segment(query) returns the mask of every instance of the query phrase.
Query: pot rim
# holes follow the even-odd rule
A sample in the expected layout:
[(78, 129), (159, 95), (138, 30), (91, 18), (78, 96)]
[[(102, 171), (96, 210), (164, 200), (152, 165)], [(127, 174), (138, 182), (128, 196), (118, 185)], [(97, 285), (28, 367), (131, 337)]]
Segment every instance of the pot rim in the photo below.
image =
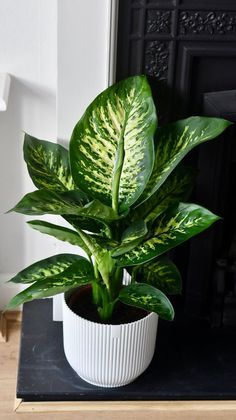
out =
[(63, 302), (66, 306), (67, 308), (73, 316), (81, 319), (85, 321), (91, 325), (95, 325), (94, 324), (106, 327), (113, 327), (130, 325), (145, 322), (143, 321), (148, 319), (146, 318), (150, 318), (154, 316), (152, 315), (156, 315), (158, 318), (158, 314), (154, 312), (150, 312), (145, 316), (135, 321), (124, 323), (117, 324), (101, 323), (93, 321), (91, 321), (77, 314), (71, 309), (67, 303), (65, 294), (69, 292), (69, 291), (63, 293)]

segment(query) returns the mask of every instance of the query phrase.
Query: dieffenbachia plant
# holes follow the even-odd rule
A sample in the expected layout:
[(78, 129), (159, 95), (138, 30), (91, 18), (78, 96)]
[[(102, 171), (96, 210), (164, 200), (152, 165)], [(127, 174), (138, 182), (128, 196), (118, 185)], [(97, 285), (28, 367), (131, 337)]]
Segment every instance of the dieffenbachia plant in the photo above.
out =
[[(68, 151), (61, 145), (36, 139), (26, 133), (24, 144), (24, 156), (30, 176), (38, 190), (27, 195), (11, 210), (28, 215), (54, 214), (62, 216), (72, 227), (59, 226), (42, 220), (28, 221), (29, 225), (34, 229), (76, 246), (76, 253), (82, 247), (88, 258), (73, 254), (59, 254), (33, 264), (19, 273), (9, 281), (30, 285), (26, 289), (14, 297), (8, 305), (8, 309), (31, 300), (55, 295), (86, 284), (91, 284), (93, 299), (102, 320), (109, 320), (118, 301), (155, 312), (162, 318), (172, 321), (175, 311), (166, 295), (176, 294), (181, 292), (181, 278), (178, 269), (167, 257), (168, 251), (206, 229), (219, 218), (208, 210), (198, 205), (185, 202), (191, 189), (196, 172), (191, 168), (178, 165), (190, 149), (221, 134), (230, 123), (222, 118), (192, 117), (157, 128), (157, 116), (150, 88), (145, 76), (135, 76), (120, 82), (102, 92), (90, 105), (73, 130)], [(126, 267), (132, 273), (130, 285), (122, 285), (123, 271)]]

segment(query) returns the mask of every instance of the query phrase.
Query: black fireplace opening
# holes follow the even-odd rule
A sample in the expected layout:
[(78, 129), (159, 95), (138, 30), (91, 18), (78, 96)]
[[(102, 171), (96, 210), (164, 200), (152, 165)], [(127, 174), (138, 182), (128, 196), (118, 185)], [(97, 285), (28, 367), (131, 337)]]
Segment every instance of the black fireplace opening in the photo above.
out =
[[(158, 113), (159, 123), (162, 124), (192, 115), (200, 115), (222, 117), (236, 123), (236, 3), (231, 0), (206, 0), (197, 2), (193, 0), (119, 0), (117, 63), (117, 80), (136, 74), (146, 74), (150, 82)], [(176, 320), (192, 321), (193, 320), (206, 321), (213, 327), (236, 326), (236, 146), (236, 128), (233, 124), (219, 139), (203, 144), (194, 150), (185, 158), (185, 162), (194, 166), (199, 171), (190, 201), (195, 202), (208, 208), (223, 218), (208, 230), (170, 253), (181, 272), (183, 280), (183, 294), (172, 299), (176, 309)]]

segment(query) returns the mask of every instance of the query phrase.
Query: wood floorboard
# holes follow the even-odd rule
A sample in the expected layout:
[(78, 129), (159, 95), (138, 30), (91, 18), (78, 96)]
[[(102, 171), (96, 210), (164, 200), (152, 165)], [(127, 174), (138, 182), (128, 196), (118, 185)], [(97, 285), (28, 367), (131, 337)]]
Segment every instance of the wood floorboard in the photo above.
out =
[[(64, 404), (62, 401), (57, 407), (55, 402), (49, 403), (48, 407), (44, 404), (33, 403), (19, 404), (17, 413), (14, 411), (15, 399), (16, 377), (19, 346), (19, 341), (20, 322), (8, 321), (8, 342), (0, 342), (0, 420), (27, 420), (31, 419), (36, 420), (81, 420), (119, 420), (124, 417), (128, 420), (232, 420), (236, 420), (236, 402), (232, 401), (226, 402), (179, 402), (162, 402), (158, 404), (154, 402), (139, 404), (135, 407), (135, 403), (120, 404), (120, 410), (118, 401), (113, 408), (104, 403), (104, 410), (101, 404), (91, 403), (91, 410), (88, 402), (86, 406), (78, 408), (78, 403), (74, 402)], [(134, 412), (129, 408), (134, 404)]]

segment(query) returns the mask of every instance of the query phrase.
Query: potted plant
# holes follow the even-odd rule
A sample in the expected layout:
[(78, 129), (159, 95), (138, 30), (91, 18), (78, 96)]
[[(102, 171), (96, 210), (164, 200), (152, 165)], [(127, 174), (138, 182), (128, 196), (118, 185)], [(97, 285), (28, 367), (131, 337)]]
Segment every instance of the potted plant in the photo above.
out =
[[(75, 127), (70, 140), (69, 151), (58, 144), (40, 140), (26, 134), (24, 144), (24, 156), (30, 176), (38, 190), (25, 195), (12, 211), (30, 215), (58, 214), (70, 224), (72, 228), (57, 225), (40, 220), (28, 221), (32, 228), (83, 249), (87, 257), (76, 254), (60, 254), (35, 263), (22, 271), (9, 281), (16, 283), (30, 284), (28, 288), (15, 296), (7, 306), (11, 308), (30, 300), (52, 296), (64, 292), (63, 311), (64, 348), (67, 359), (76, 372), (88, 382), (102, 386), (120, 386), (132, 381), (145, 370), (153, 357), (158, 317), (168, 320), (174, 319), (174, 309), (166, 295), (181, 293), (181, 278), (178, 270), (167, 256), (169, 250), (206, 229), (219, 218), (208, 210), (198, 205), (184, 202), (192, 188), (195, 172), (192, 168), (179, 166), (180, 161), (195, 146), (218, 136), (230, 123), (222, 118), (192, 117), (157, 128), (157, 116), (150, 88), (145, 76), (135, 76), (120, 82), (105, 90), (93, 101)], [(124, 268), (131, 272), (131, 282), (124, 285), (123, 278)]]

